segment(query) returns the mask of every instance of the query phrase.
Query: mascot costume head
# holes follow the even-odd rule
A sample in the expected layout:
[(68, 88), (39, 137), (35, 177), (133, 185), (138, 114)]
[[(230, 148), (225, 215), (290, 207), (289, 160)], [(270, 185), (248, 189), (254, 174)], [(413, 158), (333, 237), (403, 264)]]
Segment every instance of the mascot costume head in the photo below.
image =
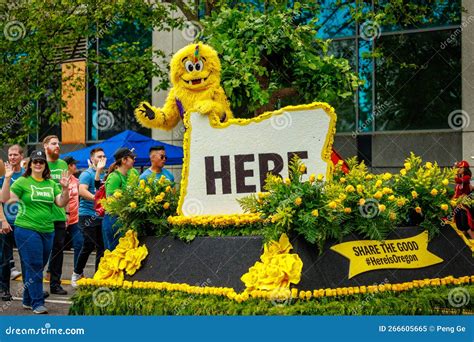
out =
[(219, 58), (216, 51), (208, 45), (201, 43), (189, 45), (181, 49), (172, 57), (170, 65), (170, 78), (172, 86), (163, 107), (154, 107), (146, 102), (142, 102), (135, 111), (136, 117), (140, 124), (146, 127), (167, 130), (174, 128), (185, 113), (197, 112), (204, 115), (208, 115), (211, 121), (216, 119), (222, 122), (233, 117), (228, 100), (220, 84), (220, 77), (221, 67)]

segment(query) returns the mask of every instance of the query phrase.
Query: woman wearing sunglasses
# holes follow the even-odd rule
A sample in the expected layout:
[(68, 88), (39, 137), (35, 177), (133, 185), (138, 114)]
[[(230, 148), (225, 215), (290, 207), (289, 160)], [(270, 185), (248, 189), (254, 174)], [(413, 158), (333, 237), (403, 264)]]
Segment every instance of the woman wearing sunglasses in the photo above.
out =
[[(135, 155), (132, 150), (125, 148), (120, 148), (115, 152), (114, 157), (115, 161), (109, 168), (105, 183), (105, 191), (107, 197), (113, 196), (117, 190), (123, 190), (126, 188), (129, 176), (134, 173), (138, 178), (138, 171), (133, 168), (135, 160)], [(121, 236), (118, 232), (119, 228), (116, 224), (117, 219), (115, 216), (111, 216), (105, 213), (102, 225), (102, 229), (104, 244), (104, 248), (113, 251), (118, 244), (119, 239)]]
[[(43, 288), (43, 270), (51, 253), (54, 236), (54, 227), (52, 219), (52, 212), (54, 204), (61, 208), (67, 205), (69, 198), (69, 178), (67, 171), (63, 172), (58, 184), (51, 179), (50, 170), (46, 161), (46, 154), (42, 151), (33, 151), (24, 174), (14, 182), (10, 189), (10, 181), (4, 181), (2, 188), (2, 202), (11, 201), (19, 202), (19, 210), (15, 222), (15, 231), (14, 236), (19, 251), (22, 267), (24, 288), (23, 299), (23, 308), (32, 309), (35, 314), (44, 314), (49, 312), (44, 305)], [(10, 165), (6, 165), (5, 179), (9, 180), (13, 174), (13, 170)]]

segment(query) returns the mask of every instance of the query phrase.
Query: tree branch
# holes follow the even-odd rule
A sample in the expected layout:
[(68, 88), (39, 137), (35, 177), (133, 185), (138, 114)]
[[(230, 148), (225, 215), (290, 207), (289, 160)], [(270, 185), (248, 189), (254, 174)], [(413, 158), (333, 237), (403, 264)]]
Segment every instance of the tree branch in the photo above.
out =
[(193, 10), (188, 7), (186, 3), (182, 0), (163, 0), (164, 4), (165, 3), (175, 4), (182, 12), (186, 18), (190, 21), (198, 21), (198, 17), (197, 13), (194, 13)]
[(284, 88), (274, 91), (276, 92), (273, 92), (268, 103), (265, 105), (259, 108), (255, 111), (255, 116), (257, 116), (265, 112), (274, 110), (275, 105), (277, 101), (286, 98), (294, 96), (296, 96), (299, 94), (297, 90), (295, 88), (291, 87), (286, 87), (288, 88)]

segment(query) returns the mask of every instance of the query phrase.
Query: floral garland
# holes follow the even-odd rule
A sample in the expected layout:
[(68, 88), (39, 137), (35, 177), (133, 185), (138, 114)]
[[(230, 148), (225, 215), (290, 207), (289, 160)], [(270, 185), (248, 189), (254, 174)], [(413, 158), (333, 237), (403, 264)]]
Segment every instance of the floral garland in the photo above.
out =
[(256, 290), (265, 290), (269, 291), (277, 289), (289, 289), (290, 284), (298, 284), (300, 280), (303, 266), (303, 263), (297, 254), (290, 254), (289, 251), (293, 248), (286, 234), (282, 234), (279, 241), (271, 241), (264, 246), (264, 252), (260, 258), (262, 262), (257, 261), (254, 266), (250, 268), (248, 273), (244, 274), (241, 278), (245, 285), (247, 293)]
[(223, 227), (231, 225), (237, 226), (255, 223), (264, 221), (260, 216), (260, 214), (254, 213), (250, 214), (242, 214), (220, 215), (210, 215), (188, 216), (168, 216), (168, 222), (173, 225), (184, 225), (188, 224), (197, 225), (209, 225), (215, 227)]
[(128, 230), (125, 235), (125, 236), (119, 239), (119, 243), (113, 251), (106, 250), (103, 257), (101, 259), (98, 269), (93, 278), (95, 280), (102, 280), (123, 281), (125, 272), (129, 275), (133, 275), (141, 266), (141, 262), (145, 259), (148, 254), (147, 248), (145, 245), (138, 247), (139, 242), (137, 238), (137, 233), (132, 230)]
[[(225, 297), (240, 302), (246, 301), (252, 298), (256, 298), (274, 300), (279, 297), (279, 292), (261, 290), (245, 291), (241, 293), (237, 293), (233, 288), (221, 287), (203, 287), (180, 283), (129, 281), (105, 279), (107, 280), (100, 280), (88, 278), (83, 278), (77, 283), (81, 286), (110, 287), (120, 287), (126, 289), (147, 289), (159, 291), (180, 292), (189, 294), (210, 295), (215, 295)], [(290, 296), (286, 298), (297, 298), (307, 300), (328, 297), (337, 297), (349, 295), (372, 293), (378, 293), (390, 291), (395, 292), (400, 292), (409, 291), (413, 289), (431, 286), (442, 286), (451, 285), (474, 284), (474, 275), (457, 278), (451, 276), (440, 278), (426, 279), (394, 284), (383, 284), (379, 285), (332, 288), (309, 290), (299, 290), (295, 288), (286, 291)]]

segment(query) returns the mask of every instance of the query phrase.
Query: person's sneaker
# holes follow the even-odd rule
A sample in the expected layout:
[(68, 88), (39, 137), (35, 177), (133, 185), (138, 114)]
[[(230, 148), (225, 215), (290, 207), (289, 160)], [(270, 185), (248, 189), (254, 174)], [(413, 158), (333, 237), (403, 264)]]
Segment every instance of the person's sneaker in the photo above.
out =
[(84, 274), (81, 274), (73, 273), (71, 279), (71, 285), (73, 288), (77, 288), (78, 286), (77, 281), (81, 280), (80, 279), (84, 277)]
[(45, 299), (49, 297), (50, 295), (48, 291), (43, 291), (43, 298)]
[(16, 279), (22, 275), (23, 274), (14, 267), (11, 269), (11, 273), (10, 278), (11, 280), (15, 280)]
[(33, 310), (33, 313), (38, 314), (47, 314), (48, 312), (47, 308), (44, 306), (39, 306)]
[(51, 294), (63, 295), (67, 295), (67, 291), (63, 289), (60, 285), (59, 285), (55, 287), (51, 287), (50, 290)]
[(5, 291), (1, 298), (2, 298), (2, 301), (11, 301), (13, 298), (9, 291)]
[(22, 304), (22, 307), (27, 310), (32, 310), (32, 306), (30, 305)]

